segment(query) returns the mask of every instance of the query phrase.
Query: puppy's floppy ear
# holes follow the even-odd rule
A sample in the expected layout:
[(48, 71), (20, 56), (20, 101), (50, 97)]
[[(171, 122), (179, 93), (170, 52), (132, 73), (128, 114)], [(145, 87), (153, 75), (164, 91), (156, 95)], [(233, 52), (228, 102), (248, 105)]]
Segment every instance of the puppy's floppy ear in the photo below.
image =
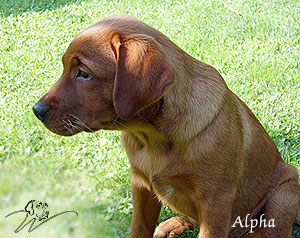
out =
[(120, 118), (127, 120), (133, 117), (137, 112), (161, 98), (168, 87), (174, 80), (174, 75), (172, 67), (168, 62), (164, 54), (160, 49), (159, 45), (155, 40), (148, 36), (144, 35), (132, 35), (126, 36), (119, 33), (112, 33), (110, 40), (110, 44), (116, 59), (116, 68), (113, 98), (115, 110)]
[(25, 207), (25, 211), (32, 216), (34, 214), (34, 210), (33, 205), (35, 201), (36, 200), (33, 200), (29, 201)]

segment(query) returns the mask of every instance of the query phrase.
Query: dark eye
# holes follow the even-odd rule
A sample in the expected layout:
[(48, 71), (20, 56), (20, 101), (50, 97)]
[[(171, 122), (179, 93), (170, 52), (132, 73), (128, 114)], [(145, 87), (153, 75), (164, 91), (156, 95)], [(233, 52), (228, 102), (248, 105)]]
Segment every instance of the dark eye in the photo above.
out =
[(83, 80), (90, 80), (92, 77), (92, 75), (88, 73), (81, 70), (78, 70), (78, 72), (76, 76), (76, 79)]

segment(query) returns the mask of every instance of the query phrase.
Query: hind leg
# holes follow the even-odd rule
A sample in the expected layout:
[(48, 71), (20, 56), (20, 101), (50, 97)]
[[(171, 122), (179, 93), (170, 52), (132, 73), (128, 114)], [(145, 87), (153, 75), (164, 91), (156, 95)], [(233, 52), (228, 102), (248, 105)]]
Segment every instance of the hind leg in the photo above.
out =
[[(280, 185), (276, 190), (272, 196), (267, 202), (265, 206), (263, 214), (265, 215), (260, 218), (267, 220), (261, 223), (262, 225), (261, 227), (257, 227), (253, 234), (249, 234), (245, 237), (279, 238), (290, 238), (291, 236), (293, 223), (298, 215), (300, 207), (300, 188), (298, 182), (298, 176), (292, 177), (288, 175), (289, 179)], [(275, 227), (269, 227), (272, 223), (271, 219), (275, 219), (274, 220)], [(295, 170), (294, 168), (289, 171), (293, 174)]]

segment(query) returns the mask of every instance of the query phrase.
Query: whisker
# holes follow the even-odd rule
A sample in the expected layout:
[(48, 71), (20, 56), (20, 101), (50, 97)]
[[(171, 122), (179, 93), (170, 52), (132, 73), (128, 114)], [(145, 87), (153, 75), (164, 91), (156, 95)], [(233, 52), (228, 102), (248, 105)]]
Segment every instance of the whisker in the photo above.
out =
[(81, 131), (81, 128), (72, 124), (70, 126), (76, 129), (76, 130)]
[(68, 121), (62, 120), (66, 125), (64, 125), (64, 128), (68, 130), (71, 134), (72, 135), (76, 134), (75, 133), (71, 127), (69, 127), (74, 125), (72, 123), (69, 119)]
[(72, 129), (65, 125), (64, 124), (64, 128), (68, 130), (71, 134), (72, 135), (74, 135), (74, 133)]
[[(68, 114), (68, 116), (70, 116), (74, 119), (76, 119), (73, 122), (72, 126), (78, 130), (81, 131), (82, 129), (80, 127), (86, 128), (87, 129), (91, 132), (94, 132), (94, 130), (93, 130), (89, 127), (77, 116), (73, 114)], [(96, 135), (94, 134), (91, 135), (95, 138), (93, 139), (97, 139)], [(79, 127), (79, 130), (77, 126), (73, 125), (76, 124), (80, 126)]]
[(61, 120), (68, 126), (69, 126), (73, 124), (70, 122), (65, 121), (67, 120)]
[(70, 116), (74, 118), (75, 119), (80, 120), (79, 117), (73, 114), (68, 114), (68, 116)]
[(75, 123), (86, 128), (91, 132), (94, 132), (91, 128), (86, 125), (79, 117), (73, 114), (67, 114), (69, 115), (75, 119), (76, 120), (78, 120), (73, 122)]
[(70, 119), (67, 119), (67, 123), (68, 121), (69, 125), (72, 125), (72, 121), (71, 123)]
[[(74, 123), (84, 128), (87, 128), (90, 132), (94, 132), (95, 131), (91, 129), (81, 121), (76, 121), (78, 120), (74, 121)], [(90, 134), (95, 138), (93, 139), (97, 139), (96, 135), (94, 134)], [(73, 127), (78, 128), (77, 126), (73, 125), (72, 124)], [(78, 130), (82, 131), (82, 130), (80, 127)]]
[(114, 121), (114, 122), (119, 124), (128, 129), (131, 129), (122, 123), (118, 121)]
[(149, 122), (149, 120), (145, 118), (138, 113), (137, 112), (137, 116), (138, 116), (144, 120), (144, 121)]
[(76, 118), (74, 122), (74, 123), (87, 129), (91, 132), (95, 132), (90, 128), (86, 125), (86, 124), (81, 121), (78, 121)]
[(85, 125), (81, 122), (76, 119), (74, 120), (74, 124), (78, 124), (77, 125), (85, 127)]
[(119, 117), (118, 116), (116, 117), (113, 119), (112, 119), (110, 123), (114, 123), (112, 124), (116, 126), (119, 131), (121, 129), (115, 124), (117, 123), (122, 126), (128, 129), (131, 129), (125, 125), (119, 121), (118, 122)]
[(117, 121), (119, 117), (117, 115), (113, 120), (113, 121)]
[(111, 123), (115, 126), (116, 126), (119, 131), (121, 129), (119, 128), (114, 120), (112, 120)]

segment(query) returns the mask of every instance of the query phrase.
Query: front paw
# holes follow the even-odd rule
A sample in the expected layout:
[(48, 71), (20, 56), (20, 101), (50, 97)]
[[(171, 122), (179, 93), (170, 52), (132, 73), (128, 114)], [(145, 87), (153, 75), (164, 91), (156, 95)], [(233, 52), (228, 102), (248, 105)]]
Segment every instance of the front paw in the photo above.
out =
[(163, 238), (167, 237), (167, 234), (169, 234), (169, 237), (174, 237), (184, 232), (185, 230), (190, 228), (190, 224), (181, 218), (177, 217), (175, 217), (168, 219), (168, 220), (161, 223), (159, 225), (155, 230), (153, 237), (154, 238)]

